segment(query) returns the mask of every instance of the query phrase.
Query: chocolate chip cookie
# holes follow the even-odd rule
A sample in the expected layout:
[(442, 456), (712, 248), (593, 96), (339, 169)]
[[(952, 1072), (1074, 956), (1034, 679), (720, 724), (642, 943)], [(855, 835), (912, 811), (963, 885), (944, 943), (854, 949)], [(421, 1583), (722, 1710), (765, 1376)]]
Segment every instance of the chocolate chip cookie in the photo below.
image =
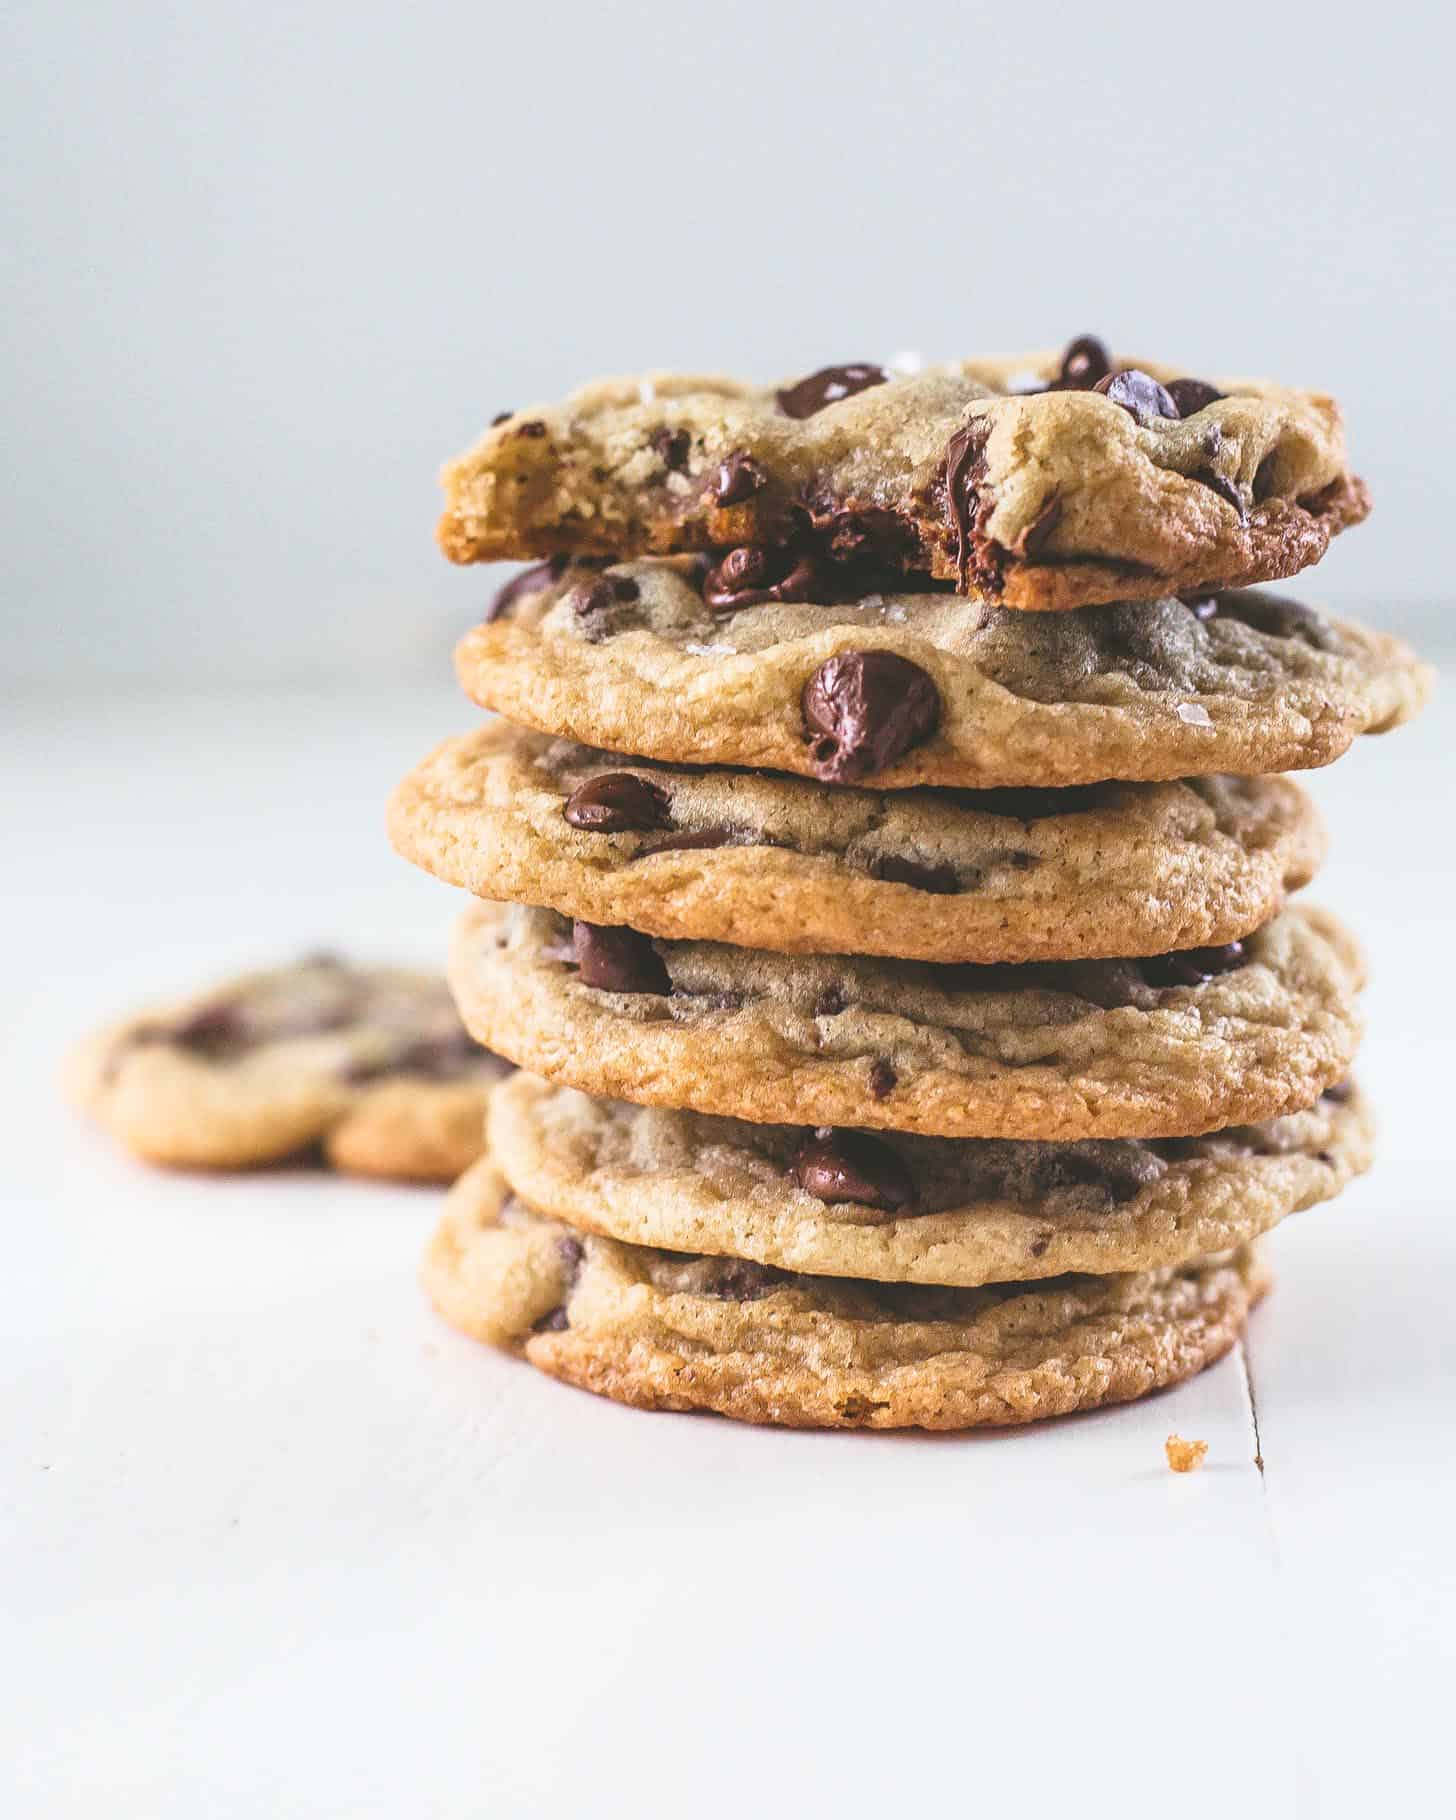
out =
[(1108, 1276), (1067, 1275), (1037, 1283), (951, 1288), (799, 1275), (740, 1260), (663, 1251), (584, 1234), (534, 1214), (511, 1196), (489, 1162), (476, 1165), (453, 1189), (422, 1268), (426, 1289), (444, 1317), (469, 1335), (521, 1353), (531, 1364), (563, 1380), (640, 1408), (714, 1412), (740, 1420), (789, 1426), (952, 1429), (1017, 1424), (1139, 1397), (1200, 1371), (1232, 1347), (1269, 1278), (1252, 1248), (1164, 1270)]
[(469, 1039), (439, 978), (395, 969), (357, 966), (319, 954), (293, 965), (240, 977), (203, 995), (128, 1018), (91, 1038), (70, 1058), (66, 1082), (72, 1097), (132, 1152), (147, 1161), (184, 1167), (239, 1169), (289, 1158), (319, 1145), (330, 1164), (349, 1173), (418, 1181), (450, 1181), (481, 1153), (488, 1095), (510, 1066)]
[(1412, 717), (1429, 693), (1431, 674), (1400, 641), (1255, 591), (1185, 601), (1172, 597), (1043, 616), (1009, 611), (947, 593), (881, 594), (828, 602), (747, 595), (740, 605), (719, 605), (701, 565), (675, 558), (631, 563), (603, 571), (542, 567), (508, 586), (501, 610), (461, 641), (456, 668), (468, 695), (522, 725), (605, 749), (678, 763), (757, 767), (876, 789), (926, 784), (976, 789), (1275, 772), (1328, 764), (1361, 733), (1385, 731)]
[(868, 363), (831, 367), (778, 388), (691, 375), (597, 382), (556, 405), (503, 414), (474, 449), (447, 465), (439, 543), (455, 562), (564, 554), (615, 557), (712, 549), (786, 556), (757, 587), (838, 585), (856, 595), (868, 578), (920, 573), (952, 581), (962, 592), (1015, 607), (1056, 609), (1286, 578), (1319, 559), (1335, 533), (1367, 515), (1367, 490), (1348, 470), (1340, 412), (1331, 398), (1263, 383), (1200, 380), (1168, 367), (1114, 355), (1086, 336), (1060, 354), (962, 362), (897, 376)]
[(1372, 1161), (1373, 1120), (1357, 1089), (1344, 1083), (1305, 1112), (1195, 1138), (1053, 1142), (957, 1139), (765, 1125), (598, 1099), (519, 1073), (495, 1094), (488, 1122), (490, 1156), (528, 1207), (580, 1229), (640, 1245), (721, 1256), (817, 1275), (969, 1286), (1085, 1272), (1100, 1275), (1173, 1267), (1251, 1241), (1287, 1216), (1335, 1196)]
[(1012, 961), (1151, 953), (1236, 940), (1266, 922), (1313, 874), (1324, 853), (1324, 829), (1309, 796), (1289, 778), (1226, 778), (1015, 792), (825, 790), (804, 780), (741, 771), (670, 767), (632, 761), (497, 722), (444, 744), (400, 784), (390, 804), (389, 827), (396, 850), (443, 879), (487, 898), (541, 905), (593, 922), (624, 922), (655, 936), (725, 941), (787, 952), (847, 952), (947, 961)]
[(461, 1014), (478, 1040), (542, 1077), (592, 1093), (769, 1123), (887, 1128), (946, 1136), (1044, 1139), (1180, 1136), (1263, 1120), (1307, 1107), (1347, 1073), (1358, 1039), (1359, 950), (1333, 919), (1313, 908), (1290, 908), (1243, 942), (1143, 959), (1028, 964), (1014, 967), (940, 966), (848, 956), (788, 956), (712, 943), (655, 941), (629, 928), (573, 923), (548, 910), (478, 904), (461, 920), (448, 971)]

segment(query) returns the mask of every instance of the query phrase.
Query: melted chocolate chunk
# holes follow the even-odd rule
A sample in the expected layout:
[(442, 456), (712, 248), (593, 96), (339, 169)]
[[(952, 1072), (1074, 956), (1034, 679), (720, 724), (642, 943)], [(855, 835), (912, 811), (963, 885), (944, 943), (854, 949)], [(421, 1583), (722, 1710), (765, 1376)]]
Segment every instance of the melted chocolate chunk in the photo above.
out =
[(892, 855), (876, 859), (871, 866), (872, 876), (885, 881), (900, 883), (931, 894), (946, 895), (957, 893), (960, 889), (960, 880), (954, 868), (948, 864), (928, 865), (905, 857)]
[(1230, 480), (1211, 470), (1204, 470), (1190, 474), (1189, 478), (1205, 486), (1232, 507), (1237, 513), (1241, 522), (1246, 522), (1247, 516), (1242, 497), (1236, 485)]
[(821, 1127), (803, 1141), (791, 1165), (794, 1178), (805, 1192), (826, 1203), (851, 1203), (890, 1213), (906, 1210), (914, 1204), (914, 1187), (906, 1166), (888, 1144), (864, 1132)]
[(1161, 419), (1177, 419), (1181, 413), (1167, 390), (1150, 375), (1138, 369), (1130, 368), (1106, 375), (1092, 389), (1127, 411), (1141, 427), (1147, 427)]
[(565, 570), (568, 558), (559, 556), (520, 572), (500, 589), (486, 610), (483, 623), (492, 623), (507, 614), (517, 601), (529, 594), (538, 593), (558, 581)]
[(985, 450), (990, 426), (980, 420), (955, 433), (948, 441), (943, 462), (943, 483), (947, 508), (956, 537), (956, 555), (959, 587), (965, 591), (971, 576), (992, 595), (1000, 591), (1001, 571), (993, 540), (983, 534), (992, 509), (992, 501), (980, 497), (979, 484), (986, 474)]
[(814, 774), (827, 783), (851, 783), (886, 769), (936, 732), (942, 704), (934, 681), (923, 669), (898, 655), (880, 650), (842, 652), (826, 661), (805, 683), (801, 697), (801, 713)]
[(842, 989), (837, 986), (831, 986), (821, 993), (815, 1004), (814, 1011), (815, 1018), (840, 1015), (847, 1007), (847, 999)]
[(568, 824), (580, 830), (598, 833), (641, 832), (670, 826), (670, 802), (667, 792), (659, 785), (630, 772), (607, 772), (585, 781), (574, 790), (563, 807), (562, 816)]
[(1106, 346), (1095, 336), (1082, 336), (1073, 340), (1064, 352), (1058, 380), (1048, 389), (1059, 390), (1091, 390), (1112, 371), (1112, 357)]
[(869, 1078), (871, 1091), (875, 1099), (881, 1102), (888, 1098), (898, 1083), (898, 1075), (892, 1064), (886, 1058), (877, 1058), (872, 1064)]
[(687, 466), (691, 445), (690, 433), (685, 429), (672, 430), (664, 426), (654, 431), (649, 439), (649, 445), (670, 472), (684, 472)]
[(640, 622), (640, 615), (635, 603), (640, 600), (639, 584), (630, 577), (617, 574), (598, 574), (575, 584), (563, 598), (574, 614), (582, 637), (589, 643), (598, 643)]
[(1143, 959), (1138, 964), (1148, 985), (1158, 989), (1173, 987), (1191, 987), (1204, 984), (1216, 976), (1232, 971), (1246, 962), (1245, 943), (1236, 941), (1219, 946), (1195, 948)]
[[(810, 501), (808, 508), (815, 533), (836, 562), (856, 564), (869, 573), (857, 578), (867, 584), (856, 589), (863, 594), (878, 573), (898, 580), (904, 568), (915, 568), (922, 549), (918, 530), (911, 518), (890, 509), (842, 506), (826, 500)], [(917, 578), (916, 587), (931, 587), (928, 578)]]
[(718, 506), (727, 507), (743, 503), (763, 489), (766, 484), (766, 477), (757, 463), (745, 451), (735, 451), (726, 458), (719, 468), (714, 487), (714, 497)]
[(1178, 417), (1186, 419), (1210, 405), (1226, 396), (1209, 383), (1193, 378), (1186, 377), (1173, 380), (1166, 387), (1167, 395), (1173, 400)]
[(886, 382), (888, 376), (879, 366), (869, 363), (853, 363), (820, 369), (788, 388), (776, 393), (777, 405), (785, 415), (795, 419), (806, 419), (829, 405)]
[(551, 1333), (565, 1331), (570, 1326), (565, 1304), (560, 1304), (539, 1318), (532, 1326), (533, 1333)]
[(1154, 1153), (1129, 1142), (1108, 1141), (1070, 1146), (1051, 1152), (1036, 1173), (1043, 1194), (1066, 1188), (1089, 1187), (1110, 1204), (1122, 1206), (1161, 1178), (1168, 1165)]
[(573, 925), (573, 948), (582, 984), (598, 989), (631, 994), (667, 994), (672, 988), (664, 963), (648, 937), (626, 926), (598, 926), (577, 919)]
[(557, 1242), (558, 1253), (572, 1275), (573, 1282), (584, 1257), (584, 1247), (581, 1241), (571, 1236), (563, 1236)]
[(772, 601), (796, 601), (826, 603), (835, 598), (835, 585), (828, 564), (816, 556), (763, 546), (747, 545), (732, 549), (704, 577), (702, 587), (704, 601), (716, 613), (725, 613)]

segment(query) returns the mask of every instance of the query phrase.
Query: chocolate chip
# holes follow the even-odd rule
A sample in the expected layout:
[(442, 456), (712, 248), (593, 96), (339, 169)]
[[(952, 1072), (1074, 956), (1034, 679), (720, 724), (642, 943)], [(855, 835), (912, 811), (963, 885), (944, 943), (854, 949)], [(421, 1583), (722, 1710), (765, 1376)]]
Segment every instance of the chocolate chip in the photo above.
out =
[(931, 894), (946, 895), (957, 893), (960, 888), (959, 878), (954, 868), (947, 864), (929, 865), (900, 856), (890, 855), (875, 860), (870, 867), (873, 876), (884, 881), (900, 883)]
[(1031, 1256), (1039, 1258), (1044, 1255), (1049, 1247), (1053, 1235), (1049, 1233), (1040, 1233), (1032, 1241), (1029, 1248)]
[(578, 920), (573, 923), (573, 948), (582, 984), (598, 989), (631, 994), (649, 993), (666, 994), (671, 990), (670, 979), (659, 954), (648, 937), (626, 926), (599, 926)]
[(1246, 957), (1244, 943), (1237, 941), (1219, 946), (1195, 948), (1143, 959), (1138, 964), (1147, 984), (1155, 988), (1199, 986), (1244, 964)]
[(636, 581), (627, 576), (602, 574), (576, 584), (566, 597), (575, 614), (583, 618), (604, 613), (616, 604), (636, 601), (640, 596), (640, 588)]
[(495, 428), (509, 421), (514, 414), (513, 410), (505, 410), (498, 413), (491, 419), (490, 427)]
[(1186, 419), (1223, 398), (1224, 394), (1207, 382), (1187, 377), (1173, 380), (1166, 387), (1167, 394), (1173, 401), (1178, 417)]
[(705, 1290), (716, 1298), (738, 1302), (746, 1302), (759, 1299), (792, 1280), (790, 1273), (751, 1260), (739, 1259), (722, 1259), (709, 1274)]
[(568, 1330), (569, 1322), (566, 1307), (562, 1304), (552, 1309), (538, 1319), (532, 1326), (532, 1331), (536, 1333), (553, 1333)]
[(1321, 1098), (1337, 1104), (1346, 1103), (1352, 1096), (1354, 1089), (1352, 1080), (1346, 1079), (1332, 1084), (1323, 1091)]
[(1106, 375), (1092, 389), (1123, 408), (1144, 428), (1162, 419), (1178, 419), (1179, 411), (1168, 390), (1148, 374), (1136, 368)]
[(735, 451), (724, 460), (718, 471), (714, 488), (714, 498), (719, 506), (726, 507), (743, 503), (766, 486), (766, 477), (758, 464), (744, 451)]
[(801, 693), (801, 714), (814, 774), (824, 782), (850, 783), (888, 768), (936, 731), (942, 704), (934, 681), (922, 668), (889, 651), (848, 651), (830, 658), (810, 676)]
[(877, 1101), (883, 1101), (888, 1098), (898, 1083), (898, 1075), (892, 1064), (884, 1058), (877, 1058), (871, 1065), (869, 1080), (872, 1094)]
[(690, 434), (686, 429), (673, 430), (663, 426), (654, 431), (649, 439), (649, 445), (670, 472), (683, 472), (687, 467), (691, 444)]
[(785, 415), (795, 419), (806, 419), (829, 405), (886, 382), (888, 376), (879, 366), (869, 363), (853, 363), (820, 369), (788, 388), (776, 393), (777, 405)]
[(863, 1132), (822, 1127), (804, 1140), (795, 1157), (791, 1170), (800, 1188), (825, 1203), (851, 1203), (886, 1212), (898, 1212), (914, 1205), (914, 1187), (908, 1172), (898, 1155), (884, 1142)]
[(1202, 470), (1190, 474), (1189, 478), (1206, 487), (1232, 507), (1237, 513), (1241, 522), (1246, 522), (1247, 515), (1242, 497), (1235, 483), (1211, 470)]
[(484, 623), (491, 623), (504, 616), (517, 601), (529, 594), (539, 593), (559, 580), (567, 565), (567, 557), (559, 556), (520, 572), (501, 588), (488, 607), (484, 616)]
[(1064, 352), (1059, 377), (1054, 388), (1071, 390), (1092, 389), (1112, 371), (1112, 357), (1106, 346), (1095, 336), (1083, 336), (1073, 340)]
[(747, 545), (732, 549), (703, 577), (702, 590), (705, 603), (716, 613), (730, 612), (771, 601), (814, 601), (823, 603), (832, 599), (836, 590), (827, 564), (816, 556), (763, 546)]
[(830, 986), (821, 993), (816, 1001), (814, 1008), (815, 1018), (841, 1015), (847, 1006), (847, 999), (842, 989), (837, 986)]
[(1044, 552), (1062, 516), (1062, 502), (1059, 495), (1053, 493), (1017, 537), (1013, 546), (1013, 553), (1026, 560), (1033, 560)]
[(520, 425), (513, 434), (524, 439), (538, 439), (543, 438), (548, 434), (546, 422), (539, 420), (528, 420)]
[(597, 833), (637, 832), (670, 826), (669, 796), (661, 786), (630, 772), (606, 772), (585, 781), (572, 792), (561, 811), (567, 824), (581, 830)]
[(239, 1053), (257, 1039), (242, 1008), (232, 1003), (221, 1001), (202, 1006), (175, 1024), (158, 1029), (159, 1038), (201, 1059), (216, 1060)]
[(573, 1276), (579, 1269), (584, 1257), (584, 1247), (580, 1240), (570, 1236), (563, 1236), (557, 1242), (558, 1254)]

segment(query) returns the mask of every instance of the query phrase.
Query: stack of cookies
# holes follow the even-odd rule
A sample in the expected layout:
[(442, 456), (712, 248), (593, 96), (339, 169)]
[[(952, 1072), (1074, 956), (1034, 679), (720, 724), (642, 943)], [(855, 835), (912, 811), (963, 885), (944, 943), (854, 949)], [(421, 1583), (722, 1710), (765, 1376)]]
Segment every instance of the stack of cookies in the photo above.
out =
[(688, 376), (602, 382), (552, 408), (506, 415), (447, 474), (442, 546), (455, 561), (545, 558), (509, 583), (458, 652), (466, 692), (504, 717), (437, 749), (396, 791), (390, 829), (400, 852), (475, 896), (455, 939), (450, 981), (471, 1034), (521, 1068), (491, 1099), (488, 1154), (457, 1184), (425, 1264), (428, 1289), (448, 1320), (555, 1375), (625, 1402), (795, 1425), (952, 1428), (1020, 1422), (1138, 1396), (1194, 1373), (1231, 1347), (1267, 1282), (1256, 1241), (1284, 1216), (1332, 1197), (1370, 1161), (1370, 1118), (1349, 1074), (1359, 1035), (1360, 954), (1333, 916), (1286, 900), (1318, 869), (1324, 834), (1308, 795), (1281, 772), (1325, 764), (1419, 708), (1429, 674), (1397, 640), (1248, 588), (1304, 569), (1369, 508), (1331, 399), (1269, 385), (1206, 381), (1120, 357), (1085, 337), (1059, 355), (889, 373), (867, 363), (826, 369), (779, 389)]

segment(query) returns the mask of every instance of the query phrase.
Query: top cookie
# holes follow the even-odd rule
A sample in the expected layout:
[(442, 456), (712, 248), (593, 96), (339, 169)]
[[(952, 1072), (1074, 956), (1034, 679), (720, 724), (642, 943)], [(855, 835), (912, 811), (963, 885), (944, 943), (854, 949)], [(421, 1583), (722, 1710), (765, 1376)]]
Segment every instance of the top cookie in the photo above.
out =
[(1365, 485), (1348, 472), (1340, 410), (1329, 397), (1251, 381), (1195, 381), (1172, 367), (1115, 358), (1089, 337), (1059, 354), (961, 361), (905, 377), (864, 363), (825, 370), (782, 388), (711, 377), (663, 375), (596, 382), (555, 405), (505, 415), (442, 473), (447, 503), (437, 534), (454, 562), (561, 555), (628, 557), (740, 546), (790, 546), (822, 570), (843, 567), (842, 592), (863, 592), (867, 577), (926, 572), (999, 604), (1045, 610), (1286, 578), (1319, 559), (1332, 536), (1368, 512)]

